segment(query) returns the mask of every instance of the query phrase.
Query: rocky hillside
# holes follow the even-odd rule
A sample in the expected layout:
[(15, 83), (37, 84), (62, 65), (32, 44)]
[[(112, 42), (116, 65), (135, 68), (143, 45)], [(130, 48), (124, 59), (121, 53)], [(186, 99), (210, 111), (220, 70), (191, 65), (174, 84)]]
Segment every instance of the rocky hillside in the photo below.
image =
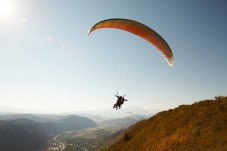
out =
[(174, 109), (169, 110), (161, 112), (157, 114), (149, 119), (140, 122), (129, 128), (124, 134), (119, 141), (115, 143), (110, 147), (109, 151), (136, 151), (140, 150), (147, 151), (193, 151), (227, 151), (227, 96), (224, 97), (220, 96), (212, 100), (206, 100), (195, 103), (191, 105), (182, 105)]

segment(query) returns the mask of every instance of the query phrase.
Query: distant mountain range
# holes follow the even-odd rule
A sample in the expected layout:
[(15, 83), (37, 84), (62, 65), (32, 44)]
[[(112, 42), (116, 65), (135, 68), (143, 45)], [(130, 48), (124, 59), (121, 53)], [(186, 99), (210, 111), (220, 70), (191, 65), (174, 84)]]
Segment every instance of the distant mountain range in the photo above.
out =
[(10, 114), (0, 114), (0, 120), (6, 120), (22, 118), (31, 120), (37, 122), (46, 122), (53, 121), (57, 119), (62, 118), (61, 116), (53, 115), (43, 115), (39, 114), (41, 115), (37, 114), (38, 115), (32, 114), (17, 114), (14, 113)]
[(57, 116), (57, 118), (54, 116), (46, 118), (28, 114), (21, 115), (1, 115), (0, 126), (0, 151), (28, 151), (41, 150), (46, 144), (48, 139), (53, 136), (66, 131), (74, 131), (83, 129), (88, 128), (95, 127), (98, 125), (90, 119), (83, 117), (73, 115), (67, 116)]
[[(127, 117), (129, 116), (128, 112), (132, 113), (134, 115), (140, 115), (144, 116), (149, 117), (159, 112), (161, 110), (147, 110), (143, 108), (137, 106), (125, 107), (120, 108), (122, 109), (116, 110), (112, 108), (99, 110), (96, 110), (76, 111), (74, 112), (64, 113), (56, 115), (57, 114), (33, 114), (35, 113), (28, 114), (26, 114), (31, 112), (26, 112), (22, 110), (17, 109), (8, 107), (0, 106), (0, 120), (7, 119), (11, 119), (22, 118), (29, 119), (33, 120), (37, 122), (47, 122), (61, 118), (62, 118), (62, 115), (66, 116), (67, 115), (76, 115), (89, 118), (90, 119), (91, 119), (97, 123), (101, 123), (104, 120), (114, 119)], [(12, 111), (19, 111), (17, 112), (5, 112), (9, 110)]]
[(110, 127), (126, 128), (138, 122), (147, 118), (146, 116), (138, 115), (130, 115), (130, 116), (122, 118), (118, 118), (114, 119), (105, 120), (100, 124), (105, 125), (106, 125)]
[(161, 110), (147, 110), (137, 106), (133, 106), (129, 107), (123, 108), (117, 110), (110, 108), (111, 109), (101, 110), (94, 110), (82, 111), (69, 113), (65, 113), (65, 115), (75, 114), (78, 115), (86, 117), (91, 119), (98, 123), (100, 123), (104, 121), (102, 120), (106, 120), (113, 119), (122, 118), (130, 116), (129, 112), (133, 114), (134, 115), (139, 115), (147, 117), (150, 117), (155, 114), (159, 112)]

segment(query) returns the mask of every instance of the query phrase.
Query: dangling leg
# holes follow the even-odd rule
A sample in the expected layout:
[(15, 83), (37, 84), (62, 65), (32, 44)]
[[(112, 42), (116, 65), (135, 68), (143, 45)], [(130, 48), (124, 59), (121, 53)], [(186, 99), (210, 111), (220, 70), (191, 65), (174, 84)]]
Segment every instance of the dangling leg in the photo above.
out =
[(115, 107), (117, 111), (118, 107), (117, 103), (116, 102), (113, 107), (114, 109)]

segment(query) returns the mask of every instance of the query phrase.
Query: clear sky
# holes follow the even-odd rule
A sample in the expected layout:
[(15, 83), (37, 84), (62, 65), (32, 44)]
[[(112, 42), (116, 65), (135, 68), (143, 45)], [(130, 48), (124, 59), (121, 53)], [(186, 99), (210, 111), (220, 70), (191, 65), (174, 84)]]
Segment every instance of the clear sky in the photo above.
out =
[[(173, 0), (169, 1), (149, 0), (115, 0), (109, 1), (101, 0), (0, 0), (0, 109), (5, 110), (19, 109), (30, 112), (53, 113), (70, 112), (84, 110), (111, 109), (116, 100), (114, 96), (118, 90), (120, 95), (126, 94), (128, 100), (123, 107), (138, 106), (147, 109), (167, 109), (176, 107), (182, 104), (190, 104), (197, 101), (220, 95), (227, 95), (227, 28), (227, 2), (223, 0), (193, 0), (189, 1)], [(135, 20), (145, 24), (160, 34), (169, 44), (174, 54), (175, 64), (170, 68), (162, 55), (148, 42), (134, 35), (120, 30), (108, 29), (97, 30), (88, 36), (87, 33), (94, 24), (102, 20), (111, 18), (123, 18)]]

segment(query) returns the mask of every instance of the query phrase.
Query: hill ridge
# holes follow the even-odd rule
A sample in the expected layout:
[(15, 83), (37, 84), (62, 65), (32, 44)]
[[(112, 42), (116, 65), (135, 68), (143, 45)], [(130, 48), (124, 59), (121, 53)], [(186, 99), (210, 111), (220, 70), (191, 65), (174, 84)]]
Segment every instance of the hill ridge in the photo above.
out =
[(111, 151), (118, 150), (131, 151), (135, 150), (152, 151), (166, 150), (167, 151), (176, 151), (180, 150), (189, 151), (193, 150), (200, 151), (207, 150), (218, 151), (227, 150), (227, 96), (219, 96), (212, 100), (206, 100), (195, 103), (191, 105), (181, 105), (177, 108), (166, 111), (161, 112), (146, 120), (139, 122), (127, 130), (122, 138), (117, 142), (113, 144), (110, 148)]

